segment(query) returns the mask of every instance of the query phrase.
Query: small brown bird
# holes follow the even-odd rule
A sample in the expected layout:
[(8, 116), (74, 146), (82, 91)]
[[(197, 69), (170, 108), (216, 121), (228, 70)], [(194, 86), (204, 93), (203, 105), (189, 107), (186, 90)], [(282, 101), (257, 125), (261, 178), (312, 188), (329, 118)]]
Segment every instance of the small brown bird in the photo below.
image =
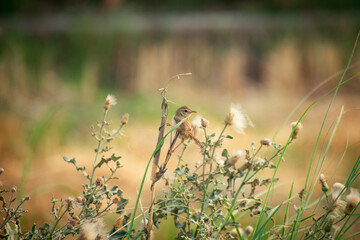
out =
[[(191, 125), (190, 121), (187, 119), (177, 128), (176, 135), (177, 133), (179, 139), (181, 139), (181, 143), (176, 147), (175, 147), (173, 151), (179, 146), (186, 140), (190, 138), (191, 139), (195, 141), (198, 146), (202, 149), (204, 149), (204, 147), (201, 143), (194, 135)], [(192, 113), (197, 113), (189, 107), (187, 106), (183, 106), (176, 110), (174, 117), (173, 118), (173, 125), (177, 124), (178, 123), (185, 118), (189, 117)]]

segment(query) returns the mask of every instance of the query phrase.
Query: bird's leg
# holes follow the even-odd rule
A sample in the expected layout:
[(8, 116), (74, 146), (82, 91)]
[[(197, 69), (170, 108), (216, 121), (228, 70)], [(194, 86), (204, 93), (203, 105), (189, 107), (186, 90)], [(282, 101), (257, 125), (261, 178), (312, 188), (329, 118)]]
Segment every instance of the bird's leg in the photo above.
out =
[(184, 141), (184, 139), (182, 139), (180, 143), (181, 144), (179, 144), (172, 150), (171, 151), (172, 154)]

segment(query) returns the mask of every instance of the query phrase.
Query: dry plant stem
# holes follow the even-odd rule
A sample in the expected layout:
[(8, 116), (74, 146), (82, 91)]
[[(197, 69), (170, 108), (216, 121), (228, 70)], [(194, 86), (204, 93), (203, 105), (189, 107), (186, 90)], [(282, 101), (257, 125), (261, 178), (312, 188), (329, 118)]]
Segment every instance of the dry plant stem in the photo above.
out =
[[(149, 210), (149, 219), (147, 227), (147, 231), (148, 235), (147, 234), (147, 239), (151, 239), (151, 230), (153, 222), (153, 204), (155, 200), (155, 184), (157, 180), (156, 174), (158, 167), (159, 160), (162, 146), (158, 149), (158, 150), (154, 156), (154, 158), (152, 168), (151, 178), (152, 182), (151, 189), (151, 202)], [(164, 133), (167, 120), (168, 104), (166, 98), (166, 92), (164, 92), (162, 104), (162, 113), (161, 122), (159, 130), (158, 140), (156, 146), (158, 145), (164, 136)]]

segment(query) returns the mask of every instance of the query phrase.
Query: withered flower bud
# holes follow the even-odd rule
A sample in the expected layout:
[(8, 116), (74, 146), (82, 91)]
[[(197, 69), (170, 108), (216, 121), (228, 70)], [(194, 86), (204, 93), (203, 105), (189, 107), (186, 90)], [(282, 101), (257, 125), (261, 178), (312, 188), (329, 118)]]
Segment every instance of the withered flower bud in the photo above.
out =
[(253, 231), (253, 227), (249, 225), (243, 230), (245, 230), (245, 234), (248, 236), (250, 236), (251, 235)]
[(302, 128), (302, 124), (299, 122), (296, 121), (291, 123), (291, 128), (295, 130), (294, 131), (292, 137), (291, 136), (292, 140), (293, 140), (297, 138), (299, 133)]
[(201, 124), (203, 128), (205, 128), (209, 125), (209, 121), (207, 119), (203, 118), (201, 118)]
[(98, 187), (102, 185), (103, 181), (103, 179), (99, 177), (98, 177), (95, 182), (95, 185)]
[(4, 168), (0, 168), (0, 175), (4, 172)]
[(324, 174), (320, 174), (319, 180), (322, 187), (322, 191), (325, 192), (327, 192), (329, 189), (329, 187), (325, 178)]
[(104, 105), (104, 108), (106, 111), (110, 109), (109, 108), (113, 105), (116, 105), (117, 103), (117, 102), (116, 98), (112, 95), (108, 94), (110, 95), (107, 95)]
[(78, 203), (82, 203), (84, 198), (82, 196), (78, 196), (76, 199), (77, 204)]
[(15, 186), (14, 185), (11, 189), (11, 192), (14, 193), (17, 191), (17, 187)]
[(115, 196), (112, 200), (113, 203), (116, 204), (120, 201), (120, 198), (117, 196)]
[(260, 140), (260, 144), (264, 146), (269, 146), (271, 143), (271, 139), (269, 138), (263, 138)]
[(96, 209), (99, 210), (102, 206), (102, 201), (98, 200), (96, 204)]
[(121, 121), (122, 125), (126, 125), (128, 122), (129, 118), (129, 114), (127, 113), (125, 113), (122, 117)]
[(359, 191), (353, 188), (350, 188), (350, 192), (346, 197), (346, 207), (344, 211), (344, 212), (346, 215), (350, 215), (355, 208), (358, 204), (360, 201), (360, 195)]

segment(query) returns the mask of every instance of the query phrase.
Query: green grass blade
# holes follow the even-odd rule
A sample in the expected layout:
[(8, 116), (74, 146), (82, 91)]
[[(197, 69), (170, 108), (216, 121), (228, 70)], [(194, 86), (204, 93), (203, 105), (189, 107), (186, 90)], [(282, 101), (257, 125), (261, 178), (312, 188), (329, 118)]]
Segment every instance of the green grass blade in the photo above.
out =
[[(288, 213), (289, 209), (290, 201), (287, 202), (285, 213), (284, 216), (284, 222), (283, 226), (284, 226), (282, 230), (282, 234), (284, 237), (285, 231), (285, 229), (287, 218)], [(290, 190), (288, 199), (290, 199), (292, 195), (294, 183), (294, 181), (291, 186), (291, 189)]]
[(189, 118), (185, 118), (182, 120), (173, 127), (172, 127), (170, 131), (167, 132), (156, 147), (151, 156), (147, 164), (143, 177), (139, 190), (139, 192), (137, 196), (137, 198), (132, 216), (127, 235), (127, 239), (129, 240), (133, 226), (136, 213), (140, 198), (144, 184), (148, 170), (153, 158), (156, 153), (160, 148), (163, 144), (164, 141), (168, 135), (179, 127), (182, 123), (188, 119)]
[(268, 223), (275, 214), (280, 208), (282, 206), (280, 203), (279, 205), (272, 209), (267, 217), (264, 222), (262, 226), (258, 228), (258, 229), (255, 233), (254, 231), (253, 239), (261, 239), (261, 237), (263, 234), (263, 233), (265, 230)]

